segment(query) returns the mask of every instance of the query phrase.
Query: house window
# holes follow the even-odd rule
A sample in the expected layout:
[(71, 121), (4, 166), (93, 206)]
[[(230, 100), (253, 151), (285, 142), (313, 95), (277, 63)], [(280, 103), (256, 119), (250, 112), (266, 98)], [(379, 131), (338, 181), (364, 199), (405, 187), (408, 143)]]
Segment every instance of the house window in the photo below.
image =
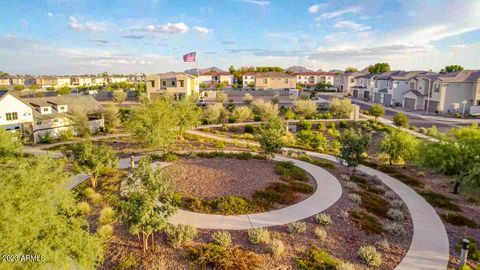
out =
[[(162, 85), (165, 86), (166, 86), (166, 81), (162, 81)], [(153, 85), (152, 84), (152, 86), (153, 86)]]
[(48, 109), (50, 108), (47, 107), (43, 108), (44, 113), (45, 112), (48, 112), (50, 110)]
[(60, 110), (62, 111), (66, 109), (65, 108), (64, 106), (60, 106)]
[(18, 120), (18, 116), (17, 112), (9, 112), (11, 113), (6, 113), (6, 120), (9, 121)]
[(155, 81), (151, 81), (151, 87), (154, 88), (155, 86)]
[(180, 87), (184, 87), (184, 81), (182, 80), (178, 81), (180, 82)]
[(42, 125), (42, 122), (40, 121), (38, 121), (37, 120), (36, 125)]
[(60, 121), (58, 119), (54, 119), (54, 123), (58, 123)]
[(176, 82), (174, 81), (172, 81), (171, 84), (174, 88), (176, 86)]
[(267, 79), (264, 79), (264, 83), (266, 84), (267, 83)]

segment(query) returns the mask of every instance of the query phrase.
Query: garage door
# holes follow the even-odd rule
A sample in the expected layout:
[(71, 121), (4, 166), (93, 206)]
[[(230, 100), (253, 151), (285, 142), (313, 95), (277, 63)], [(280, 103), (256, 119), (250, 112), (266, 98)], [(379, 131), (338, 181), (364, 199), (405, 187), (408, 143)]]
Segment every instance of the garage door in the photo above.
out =
[(410, 98), (404, 98), (404, 107), (409, 110), (415, 110), (415, 103), (416, 99)]
[[(438, 101), (434, 101), (430, 100), (430, 101), (425, 100), (425, 106), (424, 110), (427, 111), (427, 108), (429, 113), (430, 112), (434, 112), (436, 111), (439, 104), (439, 102)], [(428, 109), (427, 107), (427, 101), (428, 102)]]
[(384, 106), (391, 106), (392, 96), (391, 94), (384, 94), (384, 98), (383, 102)]
[(365, 100), (369, 100), (370, 98), (370, 92), (369, 91), (365, 91), (364, 94), (364, 98)]
[(377, 103), (381, 103), (381, 101), (382, 93), (377, 93), (379, 92), (375, 93), (374, 98), (374, 102)]
[(358, 98), (358, 90), (353, 90), (353, 97)]

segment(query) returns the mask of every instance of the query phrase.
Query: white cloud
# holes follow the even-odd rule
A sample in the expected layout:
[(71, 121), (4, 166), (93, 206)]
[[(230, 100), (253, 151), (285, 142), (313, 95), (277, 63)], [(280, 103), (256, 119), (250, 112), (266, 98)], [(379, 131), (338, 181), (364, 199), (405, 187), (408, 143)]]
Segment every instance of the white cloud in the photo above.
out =
[(271, 2), (270, 1), (254, 0), (237, 0), (240, 2), (252, 4), (260, 6), (266, 6), (271, 4)]
[(106, 23), (102, 22), (92, 22), (80, 23), (76, 17), (70, 16), (68, 26), (74, 31), (80, 32), (84, 31), (91, 32), (102, 32), (107, 30), (107, 28)]
[(328, 12), (321, 14), (318, 18), (317, 16), (316, 20), (327, 19), (332, 19), (341, 16), (345, 14), (351, 13), (356, 14), (360, 12), (361, 11), (361, 7), (355, 6), (351, 6), (353, 7), (346, 7), (348, 8), (340, 9), (332, 12)]
[(308, 12), (313, 14), (317, 13), (328, 4), (316, 4), (314, 5), (313, 5), (308, 8)]
[(347, 20), (339, 20), (341, 21), (337, 21), (334, 25), (335, 28), (341, 29), (345, 29), (355, 31), (363, 31), (371, 29), (371, 28), (372, 27), (357, 23)]
[(156, 25), (158, 26), (153, 25), (149, 25), (145, 27), (145, 30), (152, 33), (167, 34), (181, 34), (185, 33), (189, 31), (189, 27), (184, 23), (182, 22), (178, 22), (180, 23), (168, 23), (161, 25)]
[(214, 30), (204, 27), (197, 26), (193, 27), (194, 30), (201, 34), (207, 34), (213, 31)]
[(47, 15), (50, 17), (54, 16), (53, 15), (53, 13), (51, 12), (47, 12)]

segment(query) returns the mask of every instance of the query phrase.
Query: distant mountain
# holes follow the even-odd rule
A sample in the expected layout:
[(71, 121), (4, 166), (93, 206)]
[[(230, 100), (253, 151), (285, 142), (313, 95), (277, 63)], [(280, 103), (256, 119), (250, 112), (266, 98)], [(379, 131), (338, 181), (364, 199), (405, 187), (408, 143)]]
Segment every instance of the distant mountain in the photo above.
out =
[[(219, 68), (215, 67), (208, 67), (210, 68), (206, 68), (200, 69), (200, 73), (211, 71), (221, 72), (225, 72), (225, 71)], [(188, 74), (195, 75), (197, 75), (197, 68), (192, 68), (194, 69), (185, 70), (184, 72)]]
[(333, 70), (329, 70), (329, 72), (336, 73), (344, 73), (344, 71), (343, 70), (335, 69), (331, 69)]
[(286, 71), (291, 73), (300, 72), (309, 72), (313, 70), (310, 70), (302, 66), (291, 66), (287, 68)]

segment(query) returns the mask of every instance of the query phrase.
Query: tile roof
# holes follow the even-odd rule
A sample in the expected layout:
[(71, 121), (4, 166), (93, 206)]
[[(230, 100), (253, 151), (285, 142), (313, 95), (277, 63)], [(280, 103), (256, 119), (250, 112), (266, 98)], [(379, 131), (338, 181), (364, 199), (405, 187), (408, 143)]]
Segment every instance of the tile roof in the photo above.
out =
[[(59, 115), (67, 115), (76, 110), (80, 111), (84, 111), (87, 113), (94, 113), (102, 111), (103, 107), (97, 102), (93, 96), (87, 95), (73, 95), (71, 96), (61, 96), (47, 97), (25, 98), (20, 98), (21, 101), (31, 107), (35, 118), (38, 119), (46, 119), (55, 117)], [(68, 105), (68, 113), (60, 113), (53, 109), (52, 110), (52, 114), (48, 114), (44, 115), (40, 114), (36, 105), (43, 107), (46, 106), (54, 106), (55, 104), (60, 105)]]
[(423, 96), (424, 95), (417, 90), (411, 89), (413, 90), (409, 90), (403, 93), (402, 95), (404, 95), (408, 93), (413, 93), (415, 95), (421, 97), (419, 96)]
[(159, 75), (161, 79), (177, 79), (175, 78), (179, 75), (183, 75), (192, 78), (194, 78), (195, 77), (186, 73), (180, 72), (176, 72), (170, 71), (172, 72), (161, 73), (157, 75)]
[(313, 71), (309, 72), (297, 72), (291, 73), (291, 75), (298, 76), (334, 76), (335, 74), (336, 73), (328, 72), (316, 72)]
[(462, 71), (454, 72), (450, 73), (440, 74), (437, 78), (444, 82), (478, 82), (480, 79), (480, 70), (464, 70)]
[(204, 72), (200, 73), (201, 76), (205, 75), (206, 76), (212, 75), (210, 76), (219, 75), (227, 76), (229, 75), (233, 76), (233, 74), (228, 73), (230, 72), (225, 72), (211, 71), (207, 71), (209, 72)]
[(284, 73), (278, 72), (266, 72), (264, 73), (260, 73), (255, 77), (262, 78), (267, 78), (271, 77), (280, 78), (295, 78), (295, 76)]

